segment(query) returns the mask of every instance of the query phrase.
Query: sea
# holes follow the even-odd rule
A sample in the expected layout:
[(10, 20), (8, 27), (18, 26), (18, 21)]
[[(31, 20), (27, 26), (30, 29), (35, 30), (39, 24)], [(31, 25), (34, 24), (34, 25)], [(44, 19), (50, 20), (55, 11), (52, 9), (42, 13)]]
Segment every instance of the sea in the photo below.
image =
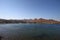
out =
[(59, 39), (60, 35), (60, 24), (36, 24), (30, 23), (32, 24), (26, 23), (21, 23), (17, 24), (0, 24), (0, 40), (59, 40), (60, 38)]

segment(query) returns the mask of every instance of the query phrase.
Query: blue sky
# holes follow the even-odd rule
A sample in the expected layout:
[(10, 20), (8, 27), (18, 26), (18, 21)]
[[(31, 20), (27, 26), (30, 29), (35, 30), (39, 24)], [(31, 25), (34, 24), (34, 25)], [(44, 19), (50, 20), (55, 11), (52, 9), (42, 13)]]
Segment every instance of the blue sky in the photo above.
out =
[(60, 0), (0, 0), (0, 18), (7, 19), (22, 19), (27, 18), (25, 19), (34, 18), (39, 18), (52, 19), (60, 20)]

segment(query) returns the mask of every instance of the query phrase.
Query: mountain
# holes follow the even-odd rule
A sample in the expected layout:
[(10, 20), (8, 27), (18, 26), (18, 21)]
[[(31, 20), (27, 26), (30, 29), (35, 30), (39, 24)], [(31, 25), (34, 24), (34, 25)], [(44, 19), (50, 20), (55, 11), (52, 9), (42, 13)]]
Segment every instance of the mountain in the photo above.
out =
[(60, 21), (58, 21), (51, 19), (47, 19), (39, 18), (41, 19), (34, 18), (36, 19), (29, 19), (17, 20), (12, 20), (0, 19), (0, 23), (40, 23), (43, 24), (41, 23), (48, 24), (60, 24)]

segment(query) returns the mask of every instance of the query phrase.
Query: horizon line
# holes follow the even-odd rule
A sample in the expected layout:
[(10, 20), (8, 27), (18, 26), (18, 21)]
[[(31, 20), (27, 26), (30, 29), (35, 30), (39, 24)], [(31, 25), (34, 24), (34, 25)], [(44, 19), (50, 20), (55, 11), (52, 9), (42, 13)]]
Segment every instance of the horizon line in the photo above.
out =
[(41, 19), (52, 20), (60, 21), (60, 20), (55, 19), (51, 18), (50, 19), (48, 18), (19, 18), (21, 19), (17, 18), (8, 18), (10, 19), (6, 18), (0, 18), (0, 19), (11, 20), (21, 20), (28, 19), (26, 20), (31, 19)]

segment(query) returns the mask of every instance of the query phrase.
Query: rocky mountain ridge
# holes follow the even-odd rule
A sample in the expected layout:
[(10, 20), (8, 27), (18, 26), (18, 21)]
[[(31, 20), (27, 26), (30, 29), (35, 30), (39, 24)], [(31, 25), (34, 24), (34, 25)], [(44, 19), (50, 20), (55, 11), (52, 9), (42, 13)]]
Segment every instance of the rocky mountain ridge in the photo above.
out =
[(44, 19), (42, 18), (38, 19), (34, 18), (36, 19), (28, 19), (18, 20), (10, 19), (12, 20), (0, 19), (0, 23), (40, 23), (43, 24), (41, 23), (48, 24), (60, 24), (60, 21), (58, 21), (51, 19)]

